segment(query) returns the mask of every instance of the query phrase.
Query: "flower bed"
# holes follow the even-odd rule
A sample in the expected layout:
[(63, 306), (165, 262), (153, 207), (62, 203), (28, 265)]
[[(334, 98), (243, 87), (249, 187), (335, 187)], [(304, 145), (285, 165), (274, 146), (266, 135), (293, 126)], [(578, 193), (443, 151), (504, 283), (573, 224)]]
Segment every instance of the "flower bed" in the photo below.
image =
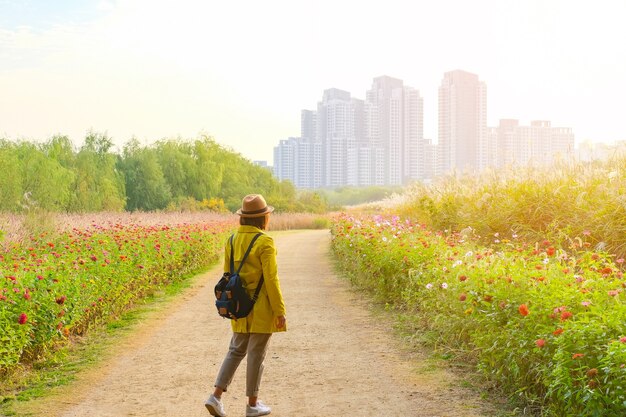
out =
[(355, 284), (372, 291), (380, 300), (412, 313), (417, 327), (436, 336), (433, 342), (466, 360), (472, 360), (483, 374), (513, 395), (519, 395), (528, 404), (538, 406), (544, 415), (609, 416), (626, 414), (626, 305), (624, 295), (623, 259), (615, 259), (607, 254), (589, 251), (585, 236), (571, 238), (569, 247), (557, 247), (546, 241), (531, 244), (521, 241), (514, 233), (508, 236), (496, 235), (488, 246), (479, 245), (471, 230), (453, 234), (435, 233), (420, 225), (394, 218), (342, 216), (333, 226), (333, 250), (346, 273)]
[(94, 225), (88, 228), (61, 232), (53, 238), (45, 234), (30, 239), (27, 243), (11, 243), (0, 255), (0, 372), (9, 370), (20, 363), (27, 363), (53, 347), (55, 342), (73, 335), (82, 335), (93, 325), (117, 317), (141, 298), (170, 283), (208, 266), (219, 258), (227, 235), (233, 226), (231, 222), (214, 221), (205, 223), (163, 225), (118, 224)]

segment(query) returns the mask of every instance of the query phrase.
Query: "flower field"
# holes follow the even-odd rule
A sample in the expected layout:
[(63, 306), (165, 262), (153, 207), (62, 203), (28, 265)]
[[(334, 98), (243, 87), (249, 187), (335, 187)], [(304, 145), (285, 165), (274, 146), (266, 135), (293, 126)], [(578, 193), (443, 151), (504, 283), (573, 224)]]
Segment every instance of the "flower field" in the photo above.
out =
[(493, 234), (479, 238), (468, 228), (459, 233), (434, 231), (421, 224), (395, 217), (342, 215), (333, 225), (333, 250), (346, 274), (355, 285), (368, 290), (396, 311), (409, 314), (419, 333), (429, 336), (434, 345), (464, 361), (473, 362), (487, 379), (546, 416), (609, 416), (626, 415), (626, 317), (624, 259), (594, 249), (594, 237), (584, 233), (566, 240), (569, 244), (557, 244), (548, 240), (529, 241), (512, 232)]
[(44, 232), (35, 236), (24, 236), (6, 241), (0, 253), (0, 374), (21, 364), (30, 362), (54, 348), (55, 344), (75, 335), (83, 335), (90, 327), (117, 317), (140, 299), (169, 284), (204, 268), (215, 262), (221, 254), (226, 236), (234, 227), (233, 221), (223, 217), (176, 223), (170, 219), (166, 222), (95, 222), (87, 226), (61, 227), (54, 233)]

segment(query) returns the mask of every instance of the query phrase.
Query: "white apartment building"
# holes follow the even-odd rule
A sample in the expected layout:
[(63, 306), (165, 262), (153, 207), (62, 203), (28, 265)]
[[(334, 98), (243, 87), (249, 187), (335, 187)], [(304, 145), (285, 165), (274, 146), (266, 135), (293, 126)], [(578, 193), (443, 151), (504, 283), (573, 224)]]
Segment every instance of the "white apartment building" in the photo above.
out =
[(362, 112), (363, 104), (362, 100), (352, 98), (349, 92), (333, 88), (324, 91), (322, 101), (318, 103), (316, 116), (317, 124), (317, 131), (316, 136), (322, 147), (322, 166), (323, 185), (327, 187), (337, 187), (347, 185), (358, 185), (358, 165), (357, 138), (355, 133), (363, 131), (362, 124), (363, 116), (358, 112)]
[(514, 165), (520, 165), (539, 166), (553, 164), (556, 160), (570, 159), (574, 154), (574, 136), (572, 128), (552, 127), (550, 121), (531, 121), (530, 126), (521, 126), (517, 119), (501, 119), (498, 127), (488, 129), (491, 140), (495, 140), (497, 148), (497, 153), (494, 166), (499, 167)]
[(402, 80), (386, 76), (374, 78), (371, 89), (366, 92), (365, 117), (365, 137), (370, 146), (378, 148), (377, 155), (382, 153), (383, 161), (374, 161), (374, 165), (381, 165), (379, 173), (383, 172), (383, 178), (373, 178), (373, 184), (400, 185), (421, 178), (420, 166), (423, 166), (423, 100), (418, 90), (404, 85)]
[(460, 70), (445, 73), (439, 91), (439, 102), (438, 139), (439, 153), (438, 174), (444, 174), (454, 170), (461, 172), (476, 172), (490, 165), (487, 124), (487, 107), (486, 84), (480, 81), (477, 75)]

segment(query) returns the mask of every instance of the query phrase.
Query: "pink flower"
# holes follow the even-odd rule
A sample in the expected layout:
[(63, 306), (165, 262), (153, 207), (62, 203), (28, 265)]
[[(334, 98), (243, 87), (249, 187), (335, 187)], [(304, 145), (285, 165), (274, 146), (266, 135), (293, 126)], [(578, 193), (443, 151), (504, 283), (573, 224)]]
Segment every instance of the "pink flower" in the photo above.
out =
[(622, 343), (626, 343), (626, 336), (622, 337), (618, 340)]
[(544, 346), (546, 342), (544, 339), (538, 339), (535, 341), (535, 345), (536, 344), (538, 348), (540, 348), (544, 347)]
[(587, 301), (583, 301), (582, 303), (581, 301), (581, 305), (585, 307), (589, 307), (591, 304), (591, 302)]

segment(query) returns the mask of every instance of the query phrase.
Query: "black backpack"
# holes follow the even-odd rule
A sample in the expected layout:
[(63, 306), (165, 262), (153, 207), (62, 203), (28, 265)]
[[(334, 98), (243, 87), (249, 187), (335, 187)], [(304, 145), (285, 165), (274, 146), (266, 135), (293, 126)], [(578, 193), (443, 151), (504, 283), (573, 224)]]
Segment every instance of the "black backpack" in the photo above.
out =
[(255, 242), (263, 233), (257, 233), (252, 240), (246, 251), (236, 272), (234, 270), (233, 234), (229, 239), (231, 248), (230, 257), (230, 272), (225, 272), (215, 287), (216, 305), (219, 315), (224, 318), (235, 319), (246, 317), (252, 310), (260, 292), (264, 279), (263, 274), (253, 296), (251, 299), (244, 287), (239, 274)]

